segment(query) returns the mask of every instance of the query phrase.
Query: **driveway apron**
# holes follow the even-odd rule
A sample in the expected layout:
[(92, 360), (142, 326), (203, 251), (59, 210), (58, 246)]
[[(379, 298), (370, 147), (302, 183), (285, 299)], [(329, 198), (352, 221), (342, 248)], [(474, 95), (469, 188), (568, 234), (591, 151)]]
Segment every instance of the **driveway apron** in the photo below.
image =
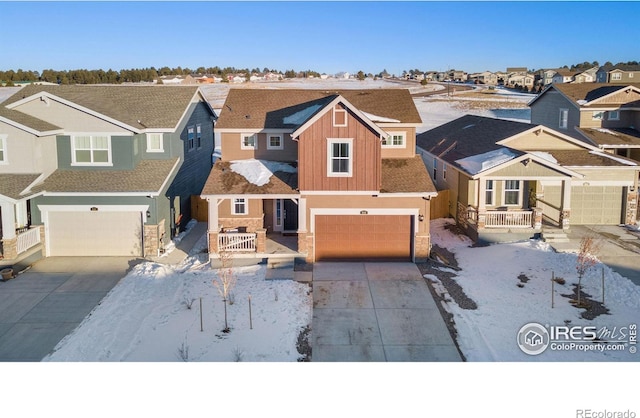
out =
[(412, 263), (322, 262), (314, 264), (313, 283), (312, 361), (327, 362), (409, 362), (462, 361), (460, 356), (434, 300), (416, 265)]
[(51, 257), (38, 261), (28, 270), (6, 282), (0, 282), (0, 361), (39, 361), (53, 350), (58, 342), (75, 329), (138, 260), (121, 257)]

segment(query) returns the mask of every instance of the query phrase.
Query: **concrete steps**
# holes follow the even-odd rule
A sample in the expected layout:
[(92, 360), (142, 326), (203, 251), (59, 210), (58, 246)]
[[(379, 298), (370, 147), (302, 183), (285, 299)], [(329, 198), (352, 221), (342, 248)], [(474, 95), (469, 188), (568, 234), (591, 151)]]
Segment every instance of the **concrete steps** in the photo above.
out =
[(560, 229), (543, 229), (541, 235), (544, 242), (553, 243), (558, 243), (569, 242), (569, 239), (564, 231)]

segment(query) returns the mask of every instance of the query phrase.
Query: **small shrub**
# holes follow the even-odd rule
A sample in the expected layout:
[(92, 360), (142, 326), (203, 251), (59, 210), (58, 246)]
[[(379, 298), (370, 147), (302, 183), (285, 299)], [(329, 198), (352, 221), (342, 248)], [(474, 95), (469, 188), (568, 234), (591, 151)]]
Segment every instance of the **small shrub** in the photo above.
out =
[(564, 278), (560, 277), (556, 277), (555, 279), (554, 277), (554, 281), (559, 284), (564, 285), (566, 282)]

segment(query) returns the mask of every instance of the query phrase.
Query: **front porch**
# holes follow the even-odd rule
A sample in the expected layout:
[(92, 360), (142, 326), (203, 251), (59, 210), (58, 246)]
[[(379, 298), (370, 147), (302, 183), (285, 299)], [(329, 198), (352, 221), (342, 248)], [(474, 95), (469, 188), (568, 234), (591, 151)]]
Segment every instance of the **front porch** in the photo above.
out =
[(297, 234), (283, 234), (279, 232), (266, 233), (266, 229), (259, 229), (255, 233), (237, 232), (232, 230), (215, 234), (210, 232), (209, 237), (210, 241), (209, 246), (211, 258), (218, 258), (220, 252), (230, 252), (234, 258), (287, 258), (304, 257), (305, 255), (298, 252), (298, 239)]
[[(16, 229), (13, 237), (0, 236), (0, 269), (5, 267), (21, 265), (29, 265), (30, 263), (42, 257), (42, 251), (41, 253), (43, 238), (43, 228), (40, 226), (26, 227)], [(0, 235), (2, 231), (0, 228)]]

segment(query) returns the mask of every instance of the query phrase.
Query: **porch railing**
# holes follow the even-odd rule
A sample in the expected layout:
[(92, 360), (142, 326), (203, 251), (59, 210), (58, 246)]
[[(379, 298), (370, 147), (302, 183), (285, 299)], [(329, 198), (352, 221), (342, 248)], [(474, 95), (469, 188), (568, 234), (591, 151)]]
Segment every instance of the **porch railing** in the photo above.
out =
[(244, 252), (256, 252), (256, 233), (220, 233), (218, 236), (218, 247), (219, 251)]
[(485, 228), (498, 228), (502, 227), (517, 228), (531, 228), (533, 225), (533, 211), (487, 211), (485, 214)]
[(18, 232), (16, 245), (17, 253), (20, 254), (26, 251), (32, 247), (40, 243), (40, 226), (36, 226), (36, 227), (28, 229), (21, 229), (21, 232)]

